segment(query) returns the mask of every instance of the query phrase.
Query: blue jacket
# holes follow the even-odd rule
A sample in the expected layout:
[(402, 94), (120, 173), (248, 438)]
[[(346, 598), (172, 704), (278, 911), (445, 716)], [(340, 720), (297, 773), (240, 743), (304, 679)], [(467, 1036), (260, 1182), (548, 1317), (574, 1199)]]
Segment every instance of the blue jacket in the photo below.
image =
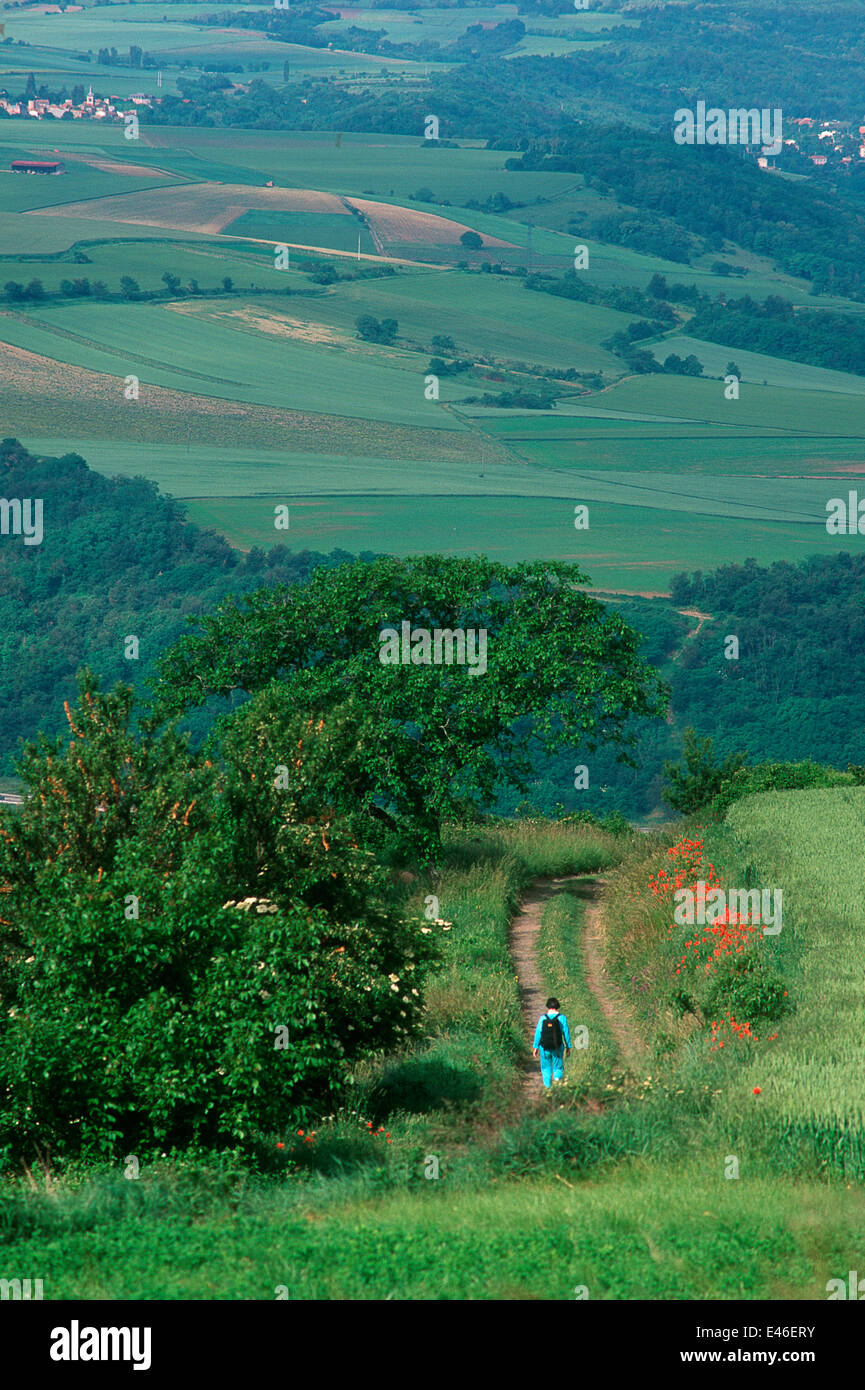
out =
[[(564, 1014), (560, 1012), (555, 1016), (560, 1024), (565, 1047), (570, 1049), (571, 1045), (571, 1040), (567, 1020)], [(539, 1048), (543, 1022), (547, 1015), (545, 1011), (538, 1020), (535, 1032), (533, 1044), (533, 1048)]]

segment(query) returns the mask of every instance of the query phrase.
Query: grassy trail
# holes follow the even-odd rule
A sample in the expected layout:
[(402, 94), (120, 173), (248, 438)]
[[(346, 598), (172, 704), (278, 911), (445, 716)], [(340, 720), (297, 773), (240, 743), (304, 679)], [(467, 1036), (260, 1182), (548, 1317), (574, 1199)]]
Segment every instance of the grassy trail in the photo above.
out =
[[(598, 896), (604, 880), (593, 875), (575, 874), (556, 877), (539, 877), (533, 880), (519, 912), (512, 920), (509, 937), (510, 952), (517, 971), (521, 1009), (528, 1038), (533, 1038), (538, 1017), (544, 1012), (547, 993), (539, 968), (537, 946), (545, 909), (550, 900), (564, 888), (580, 899), (583, 907), (583, 923), (580, 935), (585, 983), (593, 994), (623, 1061), (631, 1065), (641, 1056), (643, 1047), (638, 1034), (628, 1015), (623, 998), (606, 971), (603, 956), (603, 918)], [(539, 1063), (527, 1053), (523, 1067), (522, 1085), (525, 1101), (534, 1101), (540, 1093)]]

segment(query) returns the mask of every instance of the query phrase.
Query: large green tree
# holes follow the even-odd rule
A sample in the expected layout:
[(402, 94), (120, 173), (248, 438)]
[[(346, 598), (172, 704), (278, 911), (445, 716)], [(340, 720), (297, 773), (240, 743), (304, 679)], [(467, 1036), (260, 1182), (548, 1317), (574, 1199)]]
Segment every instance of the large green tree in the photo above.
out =
[[(388, 827), (396, 843), (414, 852), (436, 853), (443, 819), (459, 814), (466, 801), (488, 805), (502, 783), (524, 790), (537, 752), (568, 748), (581, 755), (607, 743), (627, 756), (634, 739), (635, 716), (654, 717), (664, 712), (667, 692), (656, 673), (637, 656), (640, 638), (621, 618), (583, 590), (587, 578), (574, 564), (539, 562), (508, 566), (480, 558), (425, 557), (350, 563), (316, 574), (303, 586), (275, 585), (222, 605), (163, 658), (155, 705), (162, 715), (181, 715), (219, 696), (235, 703), (276, 683), (286, 687), (293, 708), (320, 715), (345, 705), (349, 696), (363, 715), (365, 729), (352, 765), (352, 796), (367, 815)], [(420, 633), (485, 630), (485, 664), (435, 664)], [(410, 636), (409, 663), (384, 664), (386, 629), (402, 634), (404, 622)]]

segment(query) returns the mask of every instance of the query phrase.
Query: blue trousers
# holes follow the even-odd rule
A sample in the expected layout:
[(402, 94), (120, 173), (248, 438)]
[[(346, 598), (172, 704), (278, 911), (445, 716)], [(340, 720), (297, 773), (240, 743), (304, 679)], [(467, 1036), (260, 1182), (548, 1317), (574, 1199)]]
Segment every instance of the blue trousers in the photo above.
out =
[(564, 1050), (563, 1048), (556, 1052), (551, 1052), (540, 1047), (539, 1052), (541, 1073), (544, 1086), (548, 1088), (552, 1085), (550, 1080), (555, 1079), (559, 1081), (563, 1080)]

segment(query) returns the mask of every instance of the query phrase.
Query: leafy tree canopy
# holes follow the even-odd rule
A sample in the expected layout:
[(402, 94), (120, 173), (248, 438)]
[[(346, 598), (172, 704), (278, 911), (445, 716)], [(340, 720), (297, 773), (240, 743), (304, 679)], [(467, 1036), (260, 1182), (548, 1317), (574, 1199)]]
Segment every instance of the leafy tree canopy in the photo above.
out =
[[(535, 562), (508, 566), (486, 560), (427, 556), (349, 564), (317, 572), (301, 588), (278, 585), (221, 605), (162, 659), (155, 708), (165, 717), (185, 713), (215, 696), (241, 698), (283, 683), (297, 709), (324, 715), (354, 698), (366, 721), (353, 790), (367, 814), (388, 823), (402, 849), (436, 853), (443, 819), (458, 814), (465, 801), (490, 805), (498, 783), (509, 783), (523, 789), (532, 769), (528, 748), (590, 750), (609, 741), (626, 757), (633, 742), (629, 717), (662, 714), (667, 692), (655, 671), (637, 657), (640, 635), (579, 587), (588, 580), (575, 565)], [(486, 630), (486, 670), (466, 664), (424, 664), (422, 643), (412, 638), (408, 664), (383, 664), (381, 631), (392, 628), (401, 637), (405, 623), (409, 633)]]

